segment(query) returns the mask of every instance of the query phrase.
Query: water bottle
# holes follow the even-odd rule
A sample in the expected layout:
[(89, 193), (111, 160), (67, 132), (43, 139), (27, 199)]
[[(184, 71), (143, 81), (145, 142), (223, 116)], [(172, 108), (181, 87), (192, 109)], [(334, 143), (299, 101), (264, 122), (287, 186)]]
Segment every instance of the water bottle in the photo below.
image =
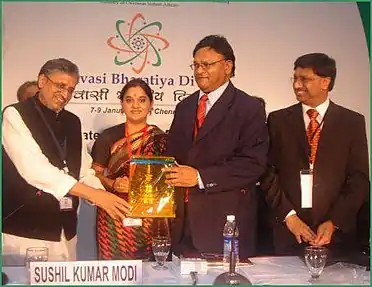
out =
[[(225, 223), (223, 231), (224, 244), (223, 247), (223, 260), (224, 270), (227, 271), (229, 270), (230, 257), (231, 245), (233, 237), (234, 228), (236, 223), (234, 215), (227, 215), (226, 223)], [(238, 241), (239, 232), (237, 226), (235, 230), (234, 246), (234, 250), (236, 266), (236, 270), (237, 270), (239, 261), (239, 239)]]

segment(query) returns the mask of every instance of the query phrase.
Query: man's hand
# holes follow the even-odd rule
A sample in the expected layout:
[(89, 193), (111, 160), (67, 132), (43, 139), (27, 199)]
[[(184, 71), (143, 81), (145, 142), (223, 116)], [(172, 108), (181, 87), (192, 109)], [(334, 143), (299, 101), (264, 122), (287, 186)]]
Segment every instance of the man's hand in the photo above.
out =
[(165, 183), (172, 186), (183, 187), (192, 187), (198, 185), (197, 171), (196, 169), (189, 166), (181, 165), (177, 165), (177, 166), (166, 168), (163, 169), (164, 174), (165, 172), (166, 179)]
[(103, 209), (113, 218), (116, 218), (120, 220), (124, 219), (129, 212), (130, 206), (128, 202), (121, 198), (107, 191), (102, 189), (98, 189), (94, 188), (82, 183), (78, 182), (70, 189), (69, 194), (85, 199)]
[(336, 228), (332, 221), (329, 220), (319, 225), (317, 229), (317, 235), (314, 241), (309, 243), (315, 246), (320, 246), (325, 245), (330, 243), (331, 241), (332, 236)]
[(315, 234), (308, 225), (301, 220), (296, 214), (295, 214), (286, 218), (286, 224), (288, 229), (293, 233), (296, 238), (296, 239), (299, 244), (303, 242), (301, 241), (307, 242), (311, 242), (315, 240), (316, 236)]
[(115, 179), (112, 188), (113, 186), (113, 189), (119, 192), (126, 193), (128, 193), (129, 187), (129, 181), (128, 177), (124, 176), (126, 177), (119, 177)]

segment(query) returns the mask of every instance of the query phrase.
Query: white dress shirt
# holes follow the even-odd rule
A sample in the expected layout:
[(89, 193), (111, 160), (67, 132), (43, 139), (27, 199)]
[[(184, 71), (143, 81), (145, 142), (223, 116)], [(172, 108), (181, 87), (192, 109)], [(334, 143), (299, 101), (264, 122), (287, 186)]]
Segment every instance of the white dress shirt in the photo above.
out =
[[(228, 81), (215, 90), (206, 95), (209, 97), (206, 103), (206, 116), (212, 107), (217, 101), (221, 96), (226, 89), (229, 83), (229, 81)], [(205, 94), (204, 92), (200, 90), (199, 93), (199, 99), (198, 104), (200, 101), (201, 97)]]
[[(324, 123), (324, 121), (323, 120), (326, 112), (329, 106), (330, 101), (328, 97), (322, 104), (319, 105), (314, 109), (318, 112), (317, 121), (320, 125), (321, 124), (320, 128), (321, 130)], [(304, 121), (306, 129), (307, 129), (310, 122), (310, 118), (308, 114), (307, 115), (307, 111), (314, 108), (304, 104), (302, 104), (303, 116)], [(296, 214), (296, 212), (295, 210), (291, 210), (287, 215), (285, 218), (285, 219), (290, 216)]]
[[(15, 166), (20, 175), (25, 179), (28, 184), (52, 195), (58, 200), (62, 199), (77, 182), (77, 180), (60, 169), (51, 164), (48, 159), (43, 153), (39, 146), (32, 136), (31, 132), (24, 123), (18, 111), (13, 107), (9, 107), (3, 112), (2, 133), (2, 143), (5, 150)], [(80, 176), (80, 182), (84, 183), (93, 187), (104, 189), (99, 179), (95, 176), (95, 172), (91, 167), (92, 163), (92, 159), (88, 152), (85, 144), (82, 144), (82, 150)]]
[[(330, 101), (328, 98), (324, 101), (324, 102), (316, 107), (315, 110), (318, 112), (317, 121), (319, 124), (324, 122), (323, 121), (324, 117), (329, 105)], [(310, 122), (310, 119), (307, 113), (308, 110), (313, 109), (313, 108), (304, 104), (302, 104), (303, 116), (305, 124), (306, 129), (307, 129)], [(322, 123), (322, 126), (319, 128), (321, 129), (323, 125)]]

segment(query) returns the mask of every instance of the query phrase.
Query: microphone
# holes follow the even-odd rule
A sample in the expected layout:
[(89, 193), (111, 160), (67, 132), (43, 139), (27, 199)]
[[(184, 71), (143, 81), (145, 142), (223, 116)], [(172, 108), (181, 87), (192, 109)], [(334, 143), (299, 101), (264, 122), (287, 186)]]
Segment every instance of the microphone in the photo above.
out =
[(231, 244), (229, 266), (229, 271), (223, 273), (218, 276), (217, 277), (214, 282), (213, 285), (223, 285), (234, 286), (243, 285), (248, 286), (252, 285), (252, 284), (249, 279), (242, 275), (237, 273), (236, 272), (235, 244), (236, 236), (235, 237), (237, 226), (237, 221), (235, 221), (235, 222), (232, 239), (231, 240)]

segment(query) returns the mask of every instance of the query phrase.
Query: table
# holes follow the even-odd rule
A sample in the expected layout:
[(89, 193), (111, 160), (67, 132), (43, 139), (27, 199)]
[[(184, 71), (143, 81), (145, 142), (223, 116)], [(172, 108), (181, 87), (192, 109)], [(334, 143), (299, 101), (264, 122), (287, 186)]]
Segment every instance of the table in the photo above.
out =
[[(364, 267), (356, 265), (343, 263), (340, 262), (325, 268), (320, 278), (314, 283), (309, 282), (310, 276), (307, 268), (301, 259), (297, 257), (257, 257), (250, 260), (255, 264), (252, 266), (239, 268), (239, 272), (245, 276), (255, 285), (277, 285), (281, 284), (292, 285), (305, 285), (318, 284), (325, 285), (329, 284), (336, 285), (342, 284), (355, 285), (370, 285), (370, 272)], [(168, 270), (157, 271), (152, 268), (152, 262), (144, 262), (143, 269), (143, 285), (191, 285), (192, 281), (190, 275), (180, 275), (180, 268), (175, 265), (171, 262), (167, 262)], [(21, 266), (17, 267), (8, 267), (4, 266), (3, 271), (9, 276), (9, 284), (27, 284), (27, 273), (25, 267)], [(209, 267), (207, 275), (198, 275), (198, 285), (212, 285), (215, 278), (223, 272), (222, 267)]]

